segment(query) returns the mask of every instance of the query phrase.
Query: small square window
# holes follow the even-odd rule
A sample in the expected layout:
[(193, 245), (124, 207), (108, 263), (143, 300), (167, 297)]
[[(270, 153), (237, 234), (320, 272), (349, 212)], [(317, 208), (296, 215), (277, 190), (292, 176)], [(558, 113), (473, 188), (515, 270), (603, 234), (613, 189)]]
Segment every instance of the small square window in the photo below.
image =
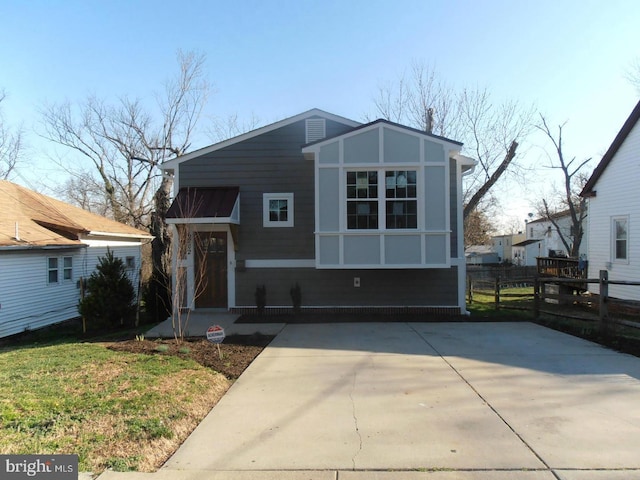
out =
[(131, 256), (127, 256), (125, 262), (126, 268), (131, 270), (135, 269), (135, 257)]
[(265, 193), (263, 196), (263, 227), (294, 227), (294, 193)]

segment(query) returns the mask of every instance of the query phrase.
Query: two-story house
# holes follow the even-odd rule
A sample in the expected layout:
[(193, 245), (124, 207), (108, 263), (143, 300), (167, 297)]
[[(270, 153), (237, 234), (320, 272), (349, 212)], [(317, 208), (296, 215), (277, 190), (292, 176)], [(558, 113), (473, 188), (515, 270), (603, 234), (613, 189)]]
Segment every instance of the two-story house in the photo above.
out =
[[(465, 267), (462, 214), (462, 178), (476, 163), (460, 153), (461, 143), (383, 120), (363, 124), (315, 109), (170, 160), (162, 166), (166, 174), (174, 175), (176, 195), (166, 221), (175, 226), (174, 235), (188, 245), (183, 254), (174, 250), (174, 272), (186, 272), (186, 284), (173, 288), (185, 288), (183, 308), (221, 308), (241, 312), (256, 309), (256, 287), (266, 287), (267, 307), (291, 307), (291, 288), (300, 286), (303, 309), (393, 309), (411, 307), (430, 312), (459, 314), (465, 312)], [(207, 285), (201, 293), (197, 287)]]

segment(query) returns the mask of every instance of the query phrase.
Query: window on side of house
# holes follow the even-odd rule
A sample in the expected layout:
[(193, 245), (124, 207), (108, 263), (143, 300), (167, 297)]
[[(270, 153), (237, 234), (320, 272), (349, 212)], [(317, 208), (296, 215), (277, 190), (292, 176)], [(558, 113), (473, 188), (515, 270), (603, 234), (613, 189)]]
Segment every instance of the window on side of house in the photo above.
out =
[(73, 278), (73, 257), (69, 256), (65, 256), (67, 257), (63, 257), (63, 280), (66, 281), (71, 281)]
[(612, 256), (615, 261), (624, 262), (628, 261), (628, 217), (624, 216), (625, 217), (614, 217), (612, 220)]
[(48, 284), (57, 284), (59, 281), (58, 274), (59, 270), (58, 259), (57, 257), (48, 257), (47, 260)]
[(417, 172), (410, 170), (401, 170), (399, 171), (385, 171), (385, 178), (386, 218), (386, 229), (417, 229)]
[[(372, 230), (383, 228), (388, 230), (405, 229), (418, 229), (417, 170), (367, 170), (365, 171), (346, 171), (347, 229), (352, 230)], [(383, 182), (383, 188), (378, 187)]]
[(135, 269), (135, 257), (133, 256), (127, 256), (125, 260), (125, 265), (127, 269), (131, 270)]
[(263, 196), (263, 227), (294, 227), (294, 193), (265, 193)]
[(378, 210), (378, 171), (348, 171), (346, 175), (347, 201), (347, 229), (379, 229)]

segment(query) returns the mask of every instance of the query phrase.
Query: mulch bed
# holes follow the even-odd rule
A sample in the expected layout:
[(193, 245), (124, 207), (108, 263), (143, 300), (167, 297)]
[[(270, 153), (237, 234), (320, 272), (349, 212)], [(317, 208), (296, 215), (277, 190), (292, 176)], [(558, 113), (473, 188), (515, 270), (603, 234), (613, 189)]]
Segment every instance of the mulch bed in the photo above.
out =
[(220, 357), (216, 345), (204, 339), (186, 339), (178, 344), (174, 339), (142, 340), (128, 340), (111, 343), (108, 348), (115, 351), (154, 355), (171, 355), (191, 359), (204, 366), (212, 369), (222, 374), (228, 379), (233, 380), (237, 379), (241, 374), (272, 340), (274, 336), (258, 335), (239, 335), (227, 337), (220, 346)]

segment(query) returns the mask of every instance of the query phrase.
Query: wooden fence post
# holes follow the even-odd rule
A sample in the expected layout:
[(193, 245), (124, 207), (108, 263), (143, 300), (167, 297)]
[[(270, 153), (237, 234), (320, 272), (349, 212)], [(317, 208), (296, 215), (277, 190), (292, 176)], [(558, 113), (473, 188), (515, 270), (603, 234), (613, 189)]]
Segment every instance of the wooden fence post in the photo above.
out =
[(500, 305), (500, 278), (498, 275), (495, 280), (495, 309), (499, 311)]
[(471, 276), (467, 275), (467, 279), (468, 297), (468, 302), (470, 305), (473, 304), (473, 280)]
[(534, 292), (533, 313), (534, 319), (538, 319), (540, 316), (540, 282), (539, 278), (536, 277), (534, 281)]
[(609, 329), (608, 294), (608, 270), (599, 270), (599, 285), (600, 297), (599, 310), (600, 332), (605, 335), (609, 333)]

